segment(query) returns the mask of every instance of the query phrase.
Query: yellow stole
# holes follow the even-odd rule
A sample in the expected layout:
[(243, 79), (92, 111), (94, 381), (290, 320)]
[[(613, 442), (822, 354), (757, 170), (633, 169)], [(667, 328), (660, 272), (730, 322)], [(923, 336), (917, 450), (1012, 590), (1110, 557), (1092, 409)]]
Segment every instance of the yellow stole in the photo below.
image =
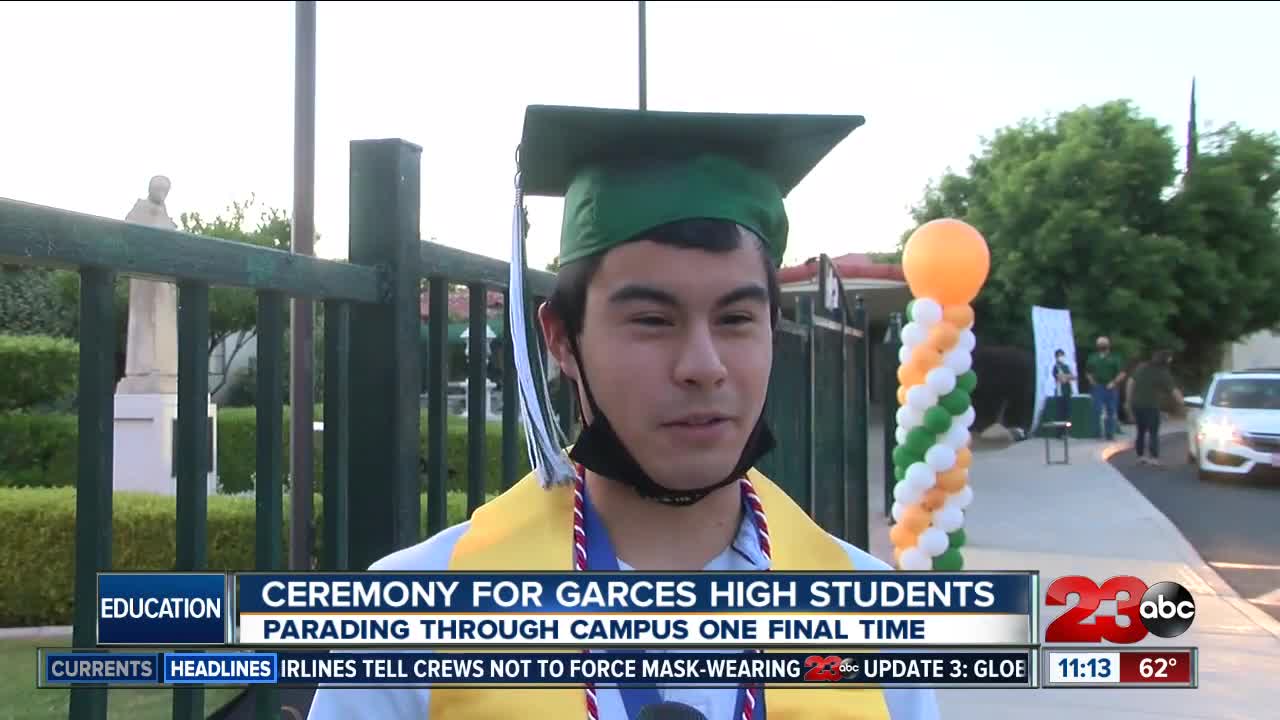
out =
[[(470, 572), (511, 571), (573, 571), (572, 535), (573, 491), (569, 485), (545, 490), (532, 473), (497, 498), (475, 511), (468, 529), (457, 542), (450, 559), (448, 570)], [(581, 685), (532, 689), (472, 689), (460, 687), (434, 688), (430, 692), (429, 720), (462, 720), (515, 717), (569, 719), (586, 717), (585, 693)], [(750, 477), (768, 518), (774, 569), (781, 571), (813, 571), (850, 572), (854, 570), (848, 554), (776, 485), (759, 473), (751, 470)], [(848, 720), (891, 720), (882, 690), (831, 686), (765, 686), (765, 712), (768, 720), (811, 720), (817, 718)]]

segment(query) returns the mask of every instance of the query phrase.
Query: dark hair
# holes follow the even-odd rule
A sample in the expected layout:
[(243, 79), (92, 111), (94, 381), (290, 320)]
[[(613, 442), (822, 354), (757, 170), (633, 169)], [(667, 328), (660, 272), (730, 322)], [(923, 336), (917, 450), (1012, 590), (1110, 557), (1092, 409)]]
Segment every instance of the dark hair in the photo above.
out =
[[(771, 324), (776, 326), (781, 306), (781, 291), (777, 273), (763, 240), (753, 232), (731, 221), (715, 219), (690, 219), (667, 224), (645, 232), (640, 237), (668, 246), (701, 249), (713, 253), (727, 253), (738, 249), (744, 240), (756, 242), (764, 265), (771, 311)], [(602, 263), (603, 255), (595, 255), (562, 265), (558, 269), (555, 287), (549, 300), (549, 307), (565, 324), (567, 332), (575, 338), (581, 334), (584, 322), (587, 288)]]
[(1064, 355), (1065, 351), (1061, 348), (1056, 350), (1055, 355)]

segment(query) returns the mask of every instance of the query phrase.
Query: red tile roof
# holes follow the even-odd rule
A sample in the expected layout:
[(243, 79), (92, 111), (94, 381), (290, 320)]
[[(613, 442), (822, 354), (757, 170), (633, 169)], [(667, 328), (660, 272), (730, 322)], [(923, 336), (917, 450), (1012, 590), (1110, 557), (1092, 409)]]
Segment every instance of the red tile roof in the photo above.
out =
[[(874, 262), (870, 256), (860, 253), (850, 253), (832, 259), (838, 275), (843, 279), (879, 279), (906, 282), (900, 265)], [(819, 265), (817, 258), (813, 258), (800, 265), (783, 268), (779, 271), (779, 282), (784, 284), (807, 281), (816, 277)]]

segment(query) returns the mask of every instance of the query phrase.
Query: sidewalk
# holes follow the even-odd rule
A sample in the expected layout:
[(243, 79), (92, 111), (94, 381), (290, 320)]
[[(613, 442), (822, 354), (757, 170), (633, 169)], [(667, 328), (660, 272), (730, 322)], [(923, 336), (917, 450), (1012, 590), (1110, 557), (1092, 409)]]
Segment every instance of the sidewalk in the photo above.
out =
[[(1172, 641), (1150, 636), (1141, 645), (1199, 646), (1199, 689), (1069, 689), (1006, 691), (956, 689), (938, 691), (943, 720), (985, 720), (996, 717), (1033, 717), (1039, 720), (1075, 720), (1079, 718), (1131, 720), (1156, 716), (1213, 720), (1251, 720), (1280, 716), (1274, 696), (1280, 664), (1280, 623), (1240, 598), (1198, 555), (1173, 524), (1104, 459), (1128, 444), (1072, 439), (1069, 465), (1045, 465), (1043, 439), (1033, 438), (1004, 448), (976, 451), (970, 477), (976, 497), (966, 512), (965, 570), (1039, 570), (1043, 587), (1060, 575), (1082, 574), (1101, 581), (1113, 575), (1134, 575), (1149, 583), (1172, 579), (1191, 590), (1198, 612), (1191, 630)], [(892, 551), (882, 513), (882, 457), (872, 452), (872, 552), (891, 563)], [(1064, 610), (1042, 606), (1042, 628)], [(1115, 601), (1102, 604), (1098, 613), (1114, 612)], [(873, 427), (872, 447), (877, 449), (878, 430)]]

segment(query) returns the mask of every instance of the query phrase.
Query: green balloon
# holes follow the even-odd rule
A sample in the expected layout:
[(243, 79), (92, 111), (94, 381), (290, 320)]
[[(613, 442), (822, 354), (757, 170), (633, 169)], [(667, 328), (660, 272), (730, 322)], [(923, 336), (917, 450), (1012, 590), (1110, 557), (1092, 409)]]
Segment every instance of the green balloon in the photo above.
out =
[(970, 370), (957, 377), (956, 387), (963, 390), (967, 393), (972, 394), (977, 385), (978, 380), (976, 374), (973, 370)]
[(922, 457), (936, 442), (936, 433), (930, 431), (924, 427), (916, 427), (908, 433), (906, 444), (914, 453)]
[(950, 549), (958, 549), (964, 546), (967, 540), (965, 530), (962, 528), (948, 534), (949, 546)]
[(892, 454), (895, 467), (900, 467), (904, 468), (909, 466), (918, 459), (917, 455), (909, 448), (905, 445), (901, 445), (894, 449)]
[(968, 392), (958, 388), (939, 399), (939, 406), (945, 408), (947, 412), (954, 416), (962, 415), (967, 410), (971, 403), (971, 398)]
[(906, 471), (906, 467), (899, 465), (895, 465), (894, 472), (894, 476), (896, 480), (901, 481), (905, 478)]
[(924, 415), (923, 427), (935, 436), (946, 432), (950, 429), (952, 418), (951, 414), (943, 407), (935, 406), (928, 409)]
[(964, 565), (963, 558), (959, 550), (953, 547), (933, 559), (933, 569), (937, 571), (958, 571), (962, 570)]
[(909, 321), (914, 321), (915, 319), (914, 313), (915, 299), (908, 302), (906, 309), (906, 315)]

